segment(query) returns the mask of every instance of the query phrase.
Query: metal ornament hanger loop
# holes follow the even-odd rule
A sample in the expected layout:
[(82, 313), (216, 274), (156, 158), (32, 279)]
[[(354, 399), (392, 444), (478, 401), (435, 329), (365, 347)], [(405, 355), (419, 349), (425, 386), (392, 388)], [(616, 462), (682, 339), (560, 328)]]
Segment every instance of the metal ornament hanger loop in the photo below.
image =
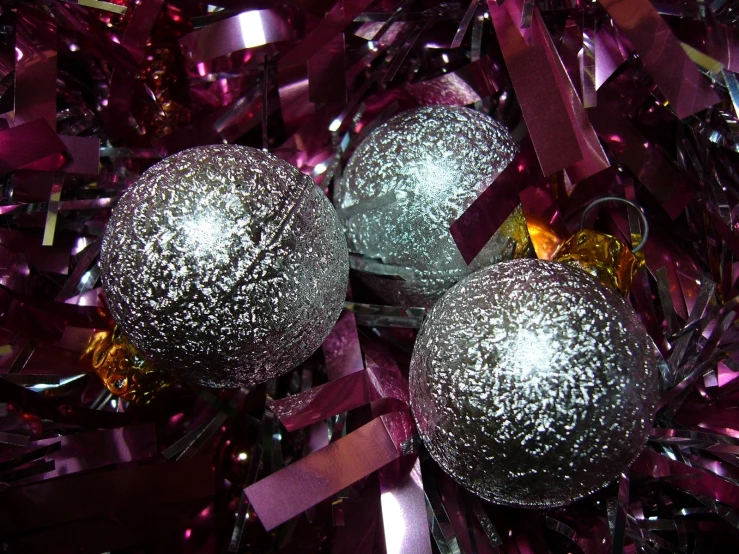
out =
[(595, 207), (601, 204), (609, 202), (616, 202), (624, 204), (634, 209), (638, 214), (642, 222), (643, 231), (642, 234), (642, 239), (637, 246), (632, 249), (632, 252), (636, 253), (643, 248), (648, 238), (649, 230), (649, 225), (645, 215), (641, 208), (631, 201), (618, 197), (604, 197), (594, 201), (587, 206), (582, 215), (581, 220), (580, 229), (583, 230), (588, 215)]

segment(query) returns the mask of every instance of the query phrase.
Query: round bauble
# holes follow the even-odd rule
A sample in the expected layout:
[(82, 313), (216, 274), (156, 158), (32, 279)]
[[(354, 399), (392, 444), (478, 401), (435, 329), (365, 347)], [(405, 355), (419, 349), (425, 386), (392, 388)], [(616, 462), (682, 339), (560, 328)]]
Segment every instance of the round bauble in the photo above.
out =
[(462, 107), (432, 106), (406, 111), (394, 117), (369, 134), (352, 155), (335, 192), (334, 201), (345, 228), (349, 251), (359, 257), (353, 259), (353, 266), (369, 287), (384, 301), (394, 305), (429, 306), (453, 284), (470, 272), (449, 231), (451, 225), (505, 168), (517, 152), (517, 145), (505, 128), (483, 113)]
[(348, 268), (347, 248), (333, 207), (313, 181), (289, 164), (265, 152), (246, 147), (219, 145), (194, 148), (172, 156), (151, 167), (121, 198), (108, 223), (102, 245), (101, 266), (107, 301), (114, 319), (133, 344), (160, 365), (195, 383), (215, 387), (238, 387), (257, 383), (287, 372), (306, 359), (319, 346), (337, 320), (346, 292)]
[(419, 333), (412, 357), (410, 380), (412, 409), (421, 436), (432, 457), (465, 488), (494, 503), (525, 507), (549, 507), (567, 504), (604, 487), (630, 465), (644, 445), (651, 428), (657, 399), (662, 359), (635, 312), (613, 291), (604, 287), (580, 269), (553, 262), (525, 259), (504, 262), (478, 271), (450, 289), (434, 307)]

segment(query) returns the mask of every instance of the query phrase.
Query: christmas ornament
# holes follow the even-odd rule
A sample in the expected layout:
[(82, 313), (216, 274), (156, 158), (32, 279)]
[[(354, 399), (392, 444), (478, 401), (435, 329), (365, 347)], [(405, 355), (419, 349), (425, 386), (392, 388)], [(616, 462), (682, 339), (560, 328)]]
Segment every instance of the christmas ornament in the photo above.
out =
[[(470, 272), (449, 231), (451, 225), (512, 160), (518, 148), (508, 131), (485, 114), (464, 107), (430, 106), (404, 112), (391, 119), (370, 134), (353, 153), (335, 193), (334, 200), (345, 228), (353, 268), (379, 297), (390, 304), (410, 306), (429, 305), (453, 284)], [(486, 253), (490, 264), (502, 258), (507, 241), (500, 241), (498, 252)]]
[(449, 290), (436, 304), (421, 329), (413, 352), (410, 380), (412, 409), (422, 438), (433, 458), (463, 486), (494, 503), (528, 507), (548, 507), (566, 504), (598, 490), (618, 476), (633, 461), (646, 441), (658, 396), (660, 355), (636, 314), (615, 291), (605, 287), (581, 269), (565, 264), (540, 260), (524, 259), (503, 262), (476, 272)]
[(346, 289), (348, 268), (346, 246), (333, 207), (313, 181), (289, 164), (257, 149), (235, 146), (208, 146), (190, 149), (170, 157), (150, 168), (122, 198), (109, 220), (102, 247), (101, 266), (106, 296), (112, 315), (132, 343), (161, 366), (197, 383), (214, 387), (238, 387), (260, 382), (288, 371), (304, 360), (319, 346), (339, 316)]

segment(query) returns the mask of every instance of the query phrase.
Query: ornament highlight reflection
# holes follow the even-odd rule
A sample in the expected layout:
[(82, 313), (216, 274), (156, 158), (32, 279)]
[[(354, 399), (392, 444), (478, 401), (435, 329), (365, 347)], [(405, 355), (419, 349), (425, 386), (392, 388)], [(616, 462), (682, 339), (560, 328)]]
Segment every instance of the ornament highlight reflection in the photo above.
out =
[(238, 20), (241, 32), (241, 38), (244, 48), (250, 48), (264, 45), (267, 41), (265, 36), (264, 27), (261, 15), (261, 11), (256, 10), (244, 12), (238, 15)]
[(400, 547), (404, 544), (404, 539), (406, 532), (404, 521), (404, 514), (402, 508), (392, 491), (381, 494), (382, 516), (383, 516), (384, 532), (386, 536), (386, 544), (397, 547), (397, 550), (388, 550), (387, 554), (405, 554)]

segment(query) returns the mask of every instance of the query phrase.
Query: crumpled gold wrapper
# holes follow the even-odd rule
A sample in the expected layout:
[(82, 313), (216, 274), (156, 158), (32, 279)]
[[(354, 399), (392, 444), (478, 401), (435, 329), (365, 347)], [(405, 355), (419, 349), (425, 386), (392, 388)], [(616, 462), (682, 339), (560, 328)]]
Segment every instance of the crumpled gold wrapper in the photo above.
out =
[(545, 260), (551, 260), (559, 247), (564, 241), (547, 222), (541, 220), (528, 213), (525, 218), (529, 236), (537, 258)]
[(149, 361), (144, 358), (140, 353), (116, 327), (111, 331), (102, 331), (93, 335), (87, 348), (80, 358), (81, 363), (90, 371), (97, 374), (111, 393), (127, 401), (142, 404), (150, 402), (157, 393), (173, 384), (176, 379), (171, 375), (160, 371)]
[(554, 261), (575, 265), (590, 274), (603, 284), (618, 291), (622, 295), (626, 296), (630, 290), (634, 276), (643, 266), (645, 262), (642, 253), (633, 253), (626, 245), (616, 238), (610, 235), (588, 229), (577, 232), (559, 246), (553, 257)]

